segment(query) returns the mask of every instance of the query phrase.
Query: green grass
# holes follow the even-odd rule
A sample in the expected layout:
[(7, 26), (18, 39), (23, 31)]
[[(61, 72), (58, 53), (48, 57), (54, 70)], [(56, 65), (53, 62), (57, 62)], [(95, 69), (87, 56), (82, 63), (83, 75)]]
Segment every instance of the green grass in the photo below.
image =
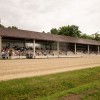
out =
[(58, 99), (64, 96), (66, 96), (66, 97), (71, 94), (72, 96), (72, 94), (77, 95), (81, 95), (81, 99), (84, 100), (99, 100), (100, 94), (99, 96), (100, 92), (100, 81), (97, 81), (89, 83), (73, 88), (72, 88), (68, 90), (62, 91), (49, 96), (41, 98), (36, 99), (39, 100), (60, 100)]
[[(92, 68), (80, 70), (67, 72), (55, 74), (43, 76), (33, 77), (29, 78), (17, 79), (13, 80), (5, 81), (0, 82), (0, 100), (59, 100), (61, 97), (66, 96), (70, 94), (81, 94), (82, 96), (82, 100), (95, 100), (90, 98), (98, 98), (99, 98), (100, 90), (100, 67), (94, 67), (96, 68)], [(99, 99), (95, 99), (97, 100)]]

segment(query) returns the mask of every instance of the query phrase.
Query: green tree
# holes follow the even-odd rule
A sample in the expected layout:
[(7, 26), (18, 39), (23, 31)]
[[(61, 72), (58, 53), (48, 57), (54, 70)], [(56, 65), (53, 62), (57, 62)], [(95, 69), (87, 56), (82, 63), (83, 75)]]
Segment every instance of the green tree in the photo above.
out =
[(81, 38), (88, 39), (88, 35), (86, 34), (81, 34)]
[[(9, 26), (7, 27), (13, 29), (19, 29), (15, 26)], [(8, 28), (6, 27), (4, 25), (0, 24), (0, 28)]]
[(8, 26), (9, 29), (19, 29), (15, 26)]
[(88, 39), (94, 39), (93, 35), (81, 34), (81, 38)]
[(94, 39), (98, 41), (100, 41), (100, 36), (99, 32), (96, 33), (92, 35), (94, 35)]
[(12, 26), (12, 29), (19, 29), (15, 26)]
[(0, 28), (4, 28), (6, 27), (1, 24), (0, 25)]
[(55, 34), (59, 35), (58, 29), (54, 28), (53, 28), (49, 31), (53, 34)]
[(13, 27), (9, 26), (7, 27), (10, 29)]
[(70, 25), (72, 26), (68, 25), (68, 26), (64, 26), (59, 28), (60, 29), (53, 28), (51, 29), (51, 33), (54, 34), (63, 35), (67, 36), (80, 37), (82, 35), (80, 33), (82, 32), (80, 31), (78, 26), (74, 25)]

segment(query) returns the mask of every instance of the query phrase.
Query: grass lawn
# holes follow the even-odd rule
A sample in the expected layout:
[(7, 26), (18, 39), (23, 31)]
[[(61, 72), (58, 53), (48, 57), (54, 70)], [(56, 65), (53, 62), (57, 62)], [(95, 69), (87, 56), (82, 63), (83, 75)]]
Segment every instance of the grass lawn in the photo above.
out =
[(67, 96), (66, 97), (70, 95), (80, 95), (80, 98), (83, 100), (99, 100), (100, 98), (99, 93), (100, 95), (100, 67), (94, 67), (96, 68), (91, 68), (80, 70), (73, 71), (61, 73), (49, 75), (34, 77), (19, 79), (12, 80), (6, 81), (1, 81), (0, 84), (0, 100), (62, 100), (62, 96), (63, 97)]

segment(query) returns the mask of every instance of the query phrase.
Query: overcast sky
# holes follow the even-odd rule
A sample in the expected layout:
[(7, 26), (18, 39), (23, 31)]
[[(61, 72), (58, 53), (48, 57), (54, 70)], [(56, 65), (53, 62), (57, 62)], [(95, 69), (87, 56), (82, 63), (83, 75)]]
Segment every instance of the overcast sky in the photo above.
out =
[(83, 33), (92, 34), (98, 31), (100, 31), (100, 0), (0, 0), (0, 13), (1, 23), (6, 26), (16, 26), (21, 29), (36, 31), (43, 32), (41, 31), (46, 31), (46, 32), (50, 31), (51, 28), (56, 28), (67, 25), (71, 25), (73, 24), (79, 26), (79, 28)]

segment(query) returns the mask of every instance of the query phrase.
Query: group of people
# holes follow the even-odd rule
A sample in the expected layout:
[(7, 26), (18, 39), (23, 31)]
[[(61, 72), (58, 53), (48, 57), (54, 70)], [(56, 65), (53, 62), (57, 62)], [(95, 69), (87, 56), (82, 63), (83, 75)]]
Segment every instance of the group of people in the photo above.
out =
[[(11, 56), (15, 56), (19, 57), (24, 56), (29, 59), (29, 58), (33, 58), (33, 54), (34, 54), (33, 48), (29, 47), (20, 47), (16, 46), (12, 48), (7, 47), (3, 48), (1, 54), (2, 59), (10, 59), (13, 57)], [(57, 50), (48, 50), (41, 48), (36, 48), (35, 51), (35, 56), (45, 56), (49, 55), (53, 56), (58, 54)], [(67, 55), (68, 51), (72, 51), (74, 54), (74, 50), (72, 49), (71, 49), (67, 51), (65, 50), (60, 50), (59, 53), (61, 55)], [(82, 52), (81, 50), (77, 50), (77, 52)], [(83, 51), (83, 53), (87, 53), (84, 49)]]
[(1, 55), (2, 59), (7, 59), (5, 58), (10, 59), (12, 55), (12, 50), (6, 50), (8, 51), (2, 50)]
[(12, 48), (6, 47), (2, 49), (1, 54), (2, 59), (11, 59), (12, 56), (26, 56), (26, 48), (22, 47), (23, 48), (20, 48), (16, 46)]

